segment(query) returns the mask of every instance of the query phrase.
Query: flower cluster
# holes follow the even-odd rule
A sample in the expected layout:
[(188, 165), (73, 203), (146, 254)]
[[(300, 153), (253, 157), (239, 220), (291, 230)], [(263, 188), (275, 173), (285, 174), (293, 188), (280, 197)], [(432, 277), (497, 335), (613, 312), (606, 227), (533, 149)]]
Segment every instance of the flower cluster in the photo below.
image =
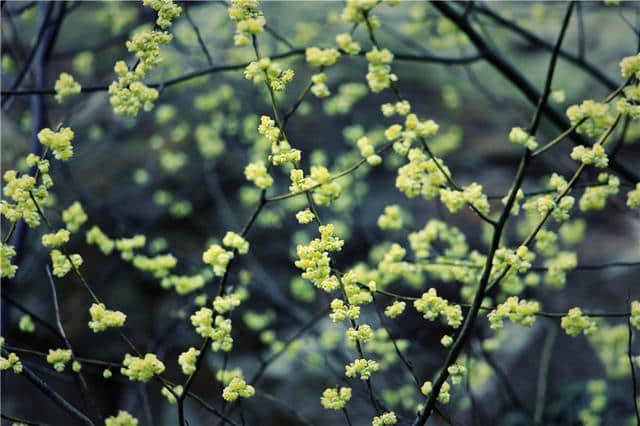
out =
[[(450, 400), (450, 384), (445, 381), (441, 387), (438, 396), (437, 400), (443, 404), (447, 404)], [(433, 387), (431, 381), (426, 381), (421, 388), (421, 393), (426, 396), (428, 396), (431, 394)]]
[(205, 264), (212, 266), (215, 276), (222, 276), (226, 273), (227, 266), (231, 260), (234, 256), (233, 251), (228, 251), (223, 248), (217, 244), (213, 244), (202, 254), (202, 259)]
[(447, 347), (451, 346), (453, 343), (453, 339), (452, 337), (448, 335), (444, 335), (441, 339), (440, 342), (442, 346), (446, 348)]
[(164, 364), (153, 354), (148, 353), (142, 358), (126, 354), (123, 363), (124, 368), (120, 370), (122, 375), (129, 377), (130, 380), (135, 381), (147, 382), (154, 376), (162, 373), (165, 369)]
[(235, 401), (240, 397), (244, 398), (248, 398), (252, 397), (255, 393), (254, 387), (246, 383), (245, 380), (239, 377), (234, 377), (230, 382), (223, 390), (222, 396), (225, 401), (231, 402)]
[(140, 234), (130, 238), (122, 238), (115, 241), (115, 246), (117, 250), (121, 252), (121, 257), (125, 260), (132, 260), (134, 257), (133, 251), (144, 247), (146, 243), (146, 236)]
[(178, 363), (182, 370), (183, 374), (188, 376), (192, 374), (196, 371), (196, 363), (200, 355), (200, 351), (192, 347), (191, 346), (188, 350), (180, 354), (178, 358)]
[(538, 144), (534, 136), (529, 135), (526, 131), (519, 127), (515, 127), (510, 130), (509, 139), (512, 143), (516, 143), (526, 147), (528, 150), (533, 151), (537, 149)]
[(376, 166), (382, 163), (382, 158), (376, 154), (375, 149), (371, 141), (368, 137), (360, 137), (356, 143), (358, 148), (361, 154), (371, 166)]
[(324, 390), (321, 398), (321, 402), (322, 406), (326, 409), (339, 410), (343, 409), (351, 398), (352, 394), (351, 388), (347, 387), (341, 387), (340, 389), (336, 388), (328, 388)]
[(41, 241), (43, 246), (49, 248), (53, 248), (60, 247), (69, 241), (70, 232), (65, 229), (61, 229), (54, 233), (43, 234)]
[(330, 317), (333, 322), (340, 322), (348, 318), (351, 320), (355, 320), (359, 318), (360, 312), (360, 307), (353, 305), (346, 305), (342, 299), (334, 299), (330, 304), (332, 311)]
[(429, 158), (419, 149), (415, 148), (408, 151), (408, 155), (409, 163), (399, 168), (395, 184), (398, 189), (408, 197), (411, 198), (421, 195), (426, 199), (430, 200), (435, 198), (439, 193), (440, 188), (447, 183), (446, 175), (441, 172), (440, 167), (445, 173), (449, 174), (449, 170), (440, 159), (436, 159), (441, 164), (439, 168), (434, 160)]
[(531, 262), (535, 259), (535, 253), (531, 252), (528, 247), (523, 245), (518, 247), (516, 250), (512, 250), (505, 248), (499, 248), (495, 253), (493, 264), (496, 265), (496, 270), (501, 269), (506, 267), (515, 269), (517, 272), (522, 273), (527, 272), (532, 266)]
[(116, 416), (110, 416), (105, 419), (105, 426), (138, 426), (138, 420), (125, 411), (120, 410)]
[(507, 299), (504, 303), (500, 304), (493, 310), (488, 315), (489, 322), (492, 329), (501, 329), (504, 325), (504, 319), (508, 318), (510, 320), (515, 323), (518, 323), (526, 327), (531, 327), (534, 323), (536, 319), (535, 314), (540, 311), (540, 304), (535, 301), (518, 300), (518, 297), (512, 296)]
[(452, 384), (456, 385), (460, 383), (466, 374), (467, 370), (465, 366), (461, 364), (453, 364), (446, 369), (450, 375)]
[(572, 159), (586, 165), (593, 165), (599, 168), (604, 168), (608, 166), (608, 158), (605, 150), (598, 142), (590, 148), (581, 145), (574, 147), (570, 155)]
[(544, 264), (547, 269), (545, 273), (544, 280), (545, 284), (555, 288), (562, 288), (566, 281), (566, 274), (577, 267), (577, 256), (575, 252), (567, 251), (561, 251), (555, 255), (555, 257), (547, 259)]
[(158, 16), (156, 20), (156, 24), (161, 28), (165, 29), (171, 26), (172, 20), (180, 16), (182, 12), (182, 8), (178, 6), (171, 0), (143, 0), (143, 6), (149, 7), (157, 12)]
[[(150, 111), (159, 95), (156, 89), (148, 87), (141, 81), (148, 73), (154, 67), (161, 61), (160, 52), (160, 45), (167, 45), (172, 39), (172, 35), (167, 31), (139, 31), (126, 44), (128, 51), (134, 54), (138, 60), (134, 69), (130, 70), (124, 61), (115, 62), (114, 70), (119, 79), (109, 86), (110, 102), (116, 114), (121, 115), (136, 116), (142, 107), (146, 111)], [(174, 4), (172, 0), (144, 0), (143, 4), (155, 10), (159, 14), (155, 24), (164, 29), (170, 27), (172, 20), (181, 14), (182, 8)]]
[(0, 277), (3, 278), (5, 277), (9, 278), (13, 278), (18, 268), (17, 266), (12, 264), (11, 259), (17, 254), (13, 246), (4, 243), (0, 243)]
[(635, 189), (628, 192), (627, 199), (627, 206), (634, 209), (640, 207), (640, 183), (637, 183)]
[(383, 49), (381, 50), (375, 47), (371, 51), (367, 52), (366, 57), (369, 64), (366, 76), (370, 89), (374, 92), (379, 92), (391, 86), (392, 82), (397, 81), (397, 77), (396, 74), (391, 73), (391, 64), (393, 60), (393, 54), (387, 49)]
[(74, 80), (73, 76), (67, 73), (63, 72), (59, 76), (55, 83), (54, 89), (56, 93), (55, 98), (58, 103), (63, 103), (66, 98), (81, 93), (81, 85)]
[(248, 253), (249, 247), (249, 242), (240, 235), (234, 232), (228, 231), (223, 239), (223, 245), (229, 248), (236, 250), (239, 254), (243, 255)]
[(233, 293), (228, 295), (222, 296), (218, 296), (214, 299), (213, 303), (213, 307), (215, 311), (219, 314), (223, 314), (231, 311), (241, 304), (241, 299), (237, 293)]
[(290, 173), (290, 178), (291, 184), (289, 187), (290, 191), (300, 192), (315, 188), (313, 195), (313, 199), (315, 203), (323, 206), (328, 205), (331, 201), (336, 199), (340, 196), (341, 188), (337, 182), (334, 182), (332, 177), (327, 168), (323, 166), (311, 166), (310, 175), (305, 178), (303, 170), (299, 169), (292, 169)]
[(70, 205), (67, 209), (63, 210), (61, 217), (65, 224), (67, 229), (72, 233), (77, 232), (82, 225), (87, 221), (88, 217), (84, 211), (81, 204), (77, 201)]
[(166, 289), (175, 288), (176, 292), (182, 295), (190, 293), (202, 288), (205, 284), (205, 278), (199, 274), (190, 276), (182, 275), (170, 275), (163, 278), (161, 282), (161, 286)]
[(331, 274), (329, 251), (330, 252), (340, 251), (344, 245), (344, 241), (334, 235), (334, 226), (330, 224), (319, 226), (320, 238), (316, 238), (307, 245), (298, 245), (296, 249), (297, 253), (299, 259), (295, 261), (295, 266), (304, 271), (302, 274), (302, 278), (310, 280), (318, 287), (328, 292), (333, 291), (339, 287), (339, 283), (336, 276)]
[(387, 306), (384, 312), (385, 315), (390, 318), (395, 318), (402, 314), (404, 311), (406, 307), (406, 303), (405, 302), (396, 300), (391, 305)]
[(135, 255), (133, 259), (133, 266), (142, 271), (149, 271), (153, 273), (154, 277), (159, 278), (166, 277), (171, 269), (175, 267), (177, 263), (177, 259), (172, 254), (167, 254), (163, 255), (158, 255), (153, 257), (149, 257), (142, 255)]
[(112, 252), (115, 246), (115, 242), (102, 232), (99, 227), (94, 225), (86, 234), (86, 240), (87, 244), (95, 244), (99, 247), (103, 254), (108, 255)]
[(609, 196), (619, 193), (620, 181), (617, 176), (604, 173), (600, 173), (598, 176), (598, 181), (601, 185), (587, 187), (579, 202), (579, 207), (581, 211), (585, 211), (602, 210), (605, 206)]
[(309, 209), (307, 208), (296, 213), (296, 217), (297, 221), (301, 224), (307, 224), (313, 221), (314, 217), (314, 216), (313, 212)]
[(561, 324), (562, 329), (564, 329), (567, 334), (571, 336), (576, 336), (582, 333), (588, 336), (594, 333), (597, 329), (597, 325), (595, 321), (583, 314), (581, 308), (575, 307), (568, 311), (566, 316), (562, 317)]
[(172, 386), (171, 391), (168, 387), (164, 386), (162, 387), (161, 394), (166, 397), (169, 403), (174, 405), (177, 401), (176, 395), (177, 397), (181, 396), (184, 390), (182, 385), (178, 385), (173, 387)]
[(395, 425), (397, 422), (397, 418), (394, 412), (385, 412), (378, 416), (375, 416), (372, 420), (372, 426), (382, 426)]
[(536, 213), (540, 216), (543, 217), (550, 214), (553, 219), (557, 221), (564, 221), (569, 219), (569, 212), (575, 203), (575, 198), (571, 196), (567, 195), (563, 197), (558, 201), (552, 195), (548, 194), (536, 197), (532, 197), (525, 202), (522, 207), (529, 213)]
[(74, 137), (74, 132), (69, 128), (61, 128), (59, 131), (55, 132), (48, 128), (45, 128), (40, 131), (37, 136), (40, 143), (49, 148), (53, 153), (56, 159), (63, 161), (69, 160), (73, 155), (73, 147), (71, 143)]
[(368, 19), (372, 28), (376, 28), (380, 24), (371, 16), (364, 16), (380, 2), (379, 0), (347, 0), (346, 5), (342, 12), (341, 18), (343, 22), (357, 24), (361, 23)]
[(368, 324), (362, 324), (355, 328), (352, 327), (346, 330), (346, 335), (348, 342), (354, 344), (357, 342), (363, 343), (367, 343), (371, 341), (374, 337), (374, 333), (372, 329)]
[(635, 84), (630, 86), (625, 87), (624, 92), (624, 97), (622, 97), (616, 102), (615, 106), (618, 113), (624, 116), (625, 115), (634, 120), (640, 119), (640, 105), (637, 104), (640, 99), (640, 85)]
[(451, 304), (445, 299), (437, 295), (436, 289), (430, 288), (428, 291), (422, 294), (421, 298), (414, 301), (414, 306), (417, 311), (423, 314), (424, 319), (431, 321), (435, 320), (438, 316), (442, 315), (447, 321), (448, 325), (454, 328), (458, 328), (462, 323), (462, 311), (460, 305)]
[[(23, 218), (29, 227), (34, 227), (39, 225), (40, 221), (39, 213), (35, 204), (31, 198), (32, 193), (37, 200), (44, 201), (48, 195), (47, 189), (43, 184), (36, 188), (36, 179), (30, 175), (26, 175), (19, 176), (15, 170), (8, 170), (4, 173), (3, 178), (6, 183), (3, 189), (3, 198), (0, 202), (0, 213), (11, 222), (16, 222), (20, 219)], [(14, 200), (12, 204), (8, 199)]]
[(356, 55), (360, 52), (361, 48), (360, 44), (352, 39), (351, 33), (341, 33), (336, 36), (336, 42), (340, 49), (344, 52), (349, 55)]
[(251, 37), (263, 33), (266, 22), (262, 12), (258, 8), (259, 0), (232, 0), (228, 12), (230, 19), (236, 23), (236, 32), (234, 36), (234, 42), (236, 46), (245, 46), (250, 43)]
[[(51, 251), (50, 255), (53, 267), (53, 275), (60, 278), (65, 276), (73, 267), (78, 268), (82, 265), (83, 261), (82, 257), (78, 254), (71, 254), (68, 259), (65, 254), (58, 250), (55, 249)], [(69, 260), (70, 257), (71, 263)]]
[(342, 281), (344, 293), (349, 304), (354, 305), (360, 305), (372, 302), (372, 293), (376, 291), (377, 285), (375, 281), (371, 280), (366, 285), (362, 284), (366, 277), (365, 275), (354, 269), (350, 270), (342, 276)]
[(91, 320), (88, 325), (95, 332), (100, 332), (110, 328), (122, 327), (126, 319), (126, 315), (119, 311), (107, 310), (102, 302), (99, 304), (93, 303), (89, 310)]
[(621, 70), (621, 74), (623, 78), (627, 79), (633, 77), (640, 78), (640, 53), (635, 55), (626, 57), (621, 60), (619, 64)]
[[(407, 115), (405, 119), (404, 132), (401, 125), (395, 124), (386, 129), (384, 134), (385, 138), (390, 141), (396, 141), (393, 146), (394, 151), (400, 155), (406, 156), (413, 142), (435, 135), (439, 129), (438, 124), (432, 120), (426, 120), (422, 121), (418, 119), (417, 115), (412, 113)], [(397, 103), (394, 109), (397, 113), (400, 104), (404, 108), (409, 106), (403, 102)], [(385, 111), (383, 106), (383, 112)]]
[(258, 61), (253, 61), (245, 68), (244, 75), (247, 80), (253, 81), (254, 84), (260, 84), (266, 81), (274, 91), (284, 91), (285, 87), (293, 80), (294, 74), (292, 69), (283, 70), (280, 64), (276, 62), (272, 62), (269, 58), (263, 58)]
[(217, 351), (221, 350), (225, 352), (231, 351), (233, 344), (233, 339), (231, 336), (232, 325), (230, 319), (226, 319), (222, 316), (218, 315), (213, 320), (213, 310), (203, 307), (192, 315), (190, 318), (196, 332), (204, 338), (210, 338), (212, 341), (212, 350)]
[(244, 174), (247, 179), (252, 182), (261, 189), (265, 189), (271, 187), (273, 183), (273, 178), (268, 172), (266, 167), (263, 161), (258, 161), (247, 165), (244, 170)]
[(574, 105), (568, 108), (566, 112), (572, 126), (577, 126), (576, 131), (579, 133), (584, 134), (590, 137), (598, 136), (607, 130), (612, 124), (614, 120), (612, 115), (609, 111), (609, 105), (605, 103), (601, 103), (590, 100), (586, 100), (580, 105)]
[(322, 49), (317, 47), (310, 47), (305, 50), (306, 61), (313, 66), (318, 67), (324, 67), (334, 65), (339, 58), (340, 54), (337, 49), (333, 48)]
[(20, 332), (21, 331), (27, 333), (33, 333), (35, 330), (35, 324), (31, 316), (27, 314), (20, 316), (19, 325)]
[(404, 221), (403, 220), (403, 213), (399, 205), (389, 205), (384, 208), (384, 213), (379, 216), (377, 220), (377, 224), (380, 229), (385, 230), (397, 230), (402, 229)]
[(9, 353), (7, 358), (0, 356), (0, 371), (11, 369), (15, 374), (19, 374), (23, 371), (23, 367), (19, 357), (14, 353)]
[(489, 214), (490, 205), (487, 197), (483, 192), (482, 185), (474, 182), (467, 186), (462, 188), (462, 191), (441, 188), (439, 192), (441, 201), (451, 213), (456, 213), (462, 209), (467, 204), (473, 206), (479, 211), (485, 214)]
[(318, 73), (312, 75), (311, 79), (312, 83), (311, 89), (311, 93), (315, 96), (319, 98), (325, 98), (329, 97), (331, 93), (326, 83), (327, 77), (326, 73), (322, 72)]
[(157, 90), (149, 87), (137, 80), (142, 79), (141, 72), (136, 73), (129, 71), (124, 61), (118, 61), (113, 69), (119, 77), (118, 81), (112, 83), (109, 87), (110, 101), (115, 113), (119, 115), (136, 116), (140, 110), (150, 111), (153, 107), (159, 95)]
[(54, 350), (50, 349), (46, 359), (48, 364), (52, 364), (55, 370), (59, 372), (64, 371), (67, 361), (68, 362), (72, 359), (72, 354), (71, 350), (67, 349), (56, 349)]
[(268, 116), (263, 115), (260, 120), (260, 124), (258, 128), (258, 133), (266, 137), (269, 141), (273, 143), (279, 140), (280, 133), (280, 129), (276, 125), (275, 121)]
[(356, 360), (345, 366), (345, 373), (346, 377), (353, 378), (359, 375), (361, 380), (368, 380), (373, 373), (379, 371), (380, 367), (379, 362), (372, 360), (360, 359), (356, 359)]

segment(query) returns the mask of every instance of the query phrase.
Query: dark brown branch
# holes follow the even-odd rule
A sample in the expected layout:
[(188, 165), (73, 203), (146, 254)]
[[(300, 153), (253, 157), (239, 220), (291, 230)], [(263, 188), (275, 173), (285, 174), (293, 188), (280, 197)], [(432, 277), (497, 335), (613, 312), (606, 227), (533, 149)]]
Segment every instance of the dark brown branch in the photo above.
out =
[[(421, 426), (425, 424), (430, 416), (440, 392), (442, 386), (449, 376), (447, 369), (453, 364), (464, 347), (468, 338), (471, 334), (487, 288), (492, 270), (494, 255), (500, 244), (503, 230), (509, 218), (512, 207), (515, 201), (516, 193), (522, 184), (527, 166), (531, 158), (530, 150), (525, 149), (506, 204), (494, 229), (492, 241), (480, 281), (470, 310), (466, 316), (463, 325), (448, 354), (443, 366), (432, 387), (432, 391), (428, 398), (422, 413), (415, 419), (413, 426)], [(447, 17), (456, 23), (460, 29), (466, 33), (470, 39), (477, 39), (474, 43), (481, 52), (485, 52), (485, 57), (490, 61), (490, 57), (499, 58), (495, 53), (488, 51), (482, 40), (473, 29), (467, 20), (452, 9), (450, 5), (434, 1), (433, 5), (437, 8)], [(550, 87), (556, 59), (575, 4), (571, 1), (564, 18), (563, 23), (550, 63), (545, 87)], [(547, 104), (543, 95), (532, 122), (534, 132), (540, 110)]]
[[(491, 65), (521, 91), (522, 93), (532, 104), (537, 105), (541, 96), (532, 84), (509, 62), (498, 53), (490, 49), (484, 40), (471, 25), (470, 22), (464, 19), (461, 13), (457, 12), (450, 3), (436, 1), (431, 3), (437, 9), (446, 17), (454, 22), (467, 36), (476, 48)], [(557, 127), (562, 130), (566, 129), (571, 127), (569, 122), (563, 115), (547, 104), (545, 104), (542, 111), (547, 118)], [(610, 164), (610, 168), (625, 179), (631, 182), (635, 182), (640, 181), (640, 177), (633, 171), (628, 169), (620, 164), (614, 159)], [(570, 136), (574, 144), (587, 146), (591, 145), (587, 139), (581, 135), (574, 133)], [(612, 90), (618, 86), (613, 83), (612, 87), (608, 85)], [(479, 8), (476, 10), (483, 10)]]
[[(23, 369), (21, 376), (25, 377), (50, 399), (73, 417), (88, 425), (94, 425), (94, 423), (84, 414), (70, 403), (33, 372), (28, 367), (23, 364)], [(8, 356), (8, 352), (3, 348), (0, 349), (4, 357)]]
[[(242, 69), (249, 65), (249, 62), (242, 63), (212, 66), (191, 72), (178, 77), (161, 82), (156, 82), (148, 83), (147, 86), (152, 88), (169, 87), (195, 78), (214, 73), (238, 70)], [(395, 59), (402, 61), (433, 63), (444, 65), (461, 64), (466, 64), (483, 59), (478, 55), (474, 55), (467, 57), (458, 58), (454, 57), (445, 57), (429, 55), (422, 55), (404, 54), (394, 54)], [(0, 92), (3, 97), (18, 96), (23, 96), (36, 94), (45, 95), (55, 95), (55, 90), (52, 88), (39, 89), (37, 87), (18, 90), (13, 89)], [(305, 49), (297, 48), (283, 53), (271, 56), (270, 59), (275, 60), (304, 54)], [(92, 86), (83, 86), (80, 93), (88, 93), (99, 92), (108, 90), (108, 85), (96, 85)]]

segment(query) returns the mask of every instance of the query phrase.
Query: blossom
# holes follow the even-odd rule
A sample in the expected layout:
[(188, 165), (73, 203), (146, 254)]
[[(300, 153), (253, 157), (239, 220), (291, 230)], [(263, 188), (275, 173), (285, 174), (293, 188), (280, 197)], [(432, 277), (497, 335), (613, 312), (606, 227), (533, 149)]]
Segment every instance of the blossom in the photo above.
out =
[(164, 364), (159, 360), (155, 354), (147, 353), (143, 358), (126, 354), (123, 363), (124, 368), (121, 368), (121, 374), (130, 378), (130, 380), (135, 381), (147, 382), (155, 375), (161, 374), (165, 369)]
[(359, 43), (353, 40), (350, 33), (341, 33), (336, 36), (336, 42), (340, 49), (349, 55), (356, 55), (360, 52), (361, 48)]
[(349, 364), (345, 366), (345, 375), (350, 378), (353, 378), (359, 375), (361, 380), (368, 380), (372, 373), (379, 371), (380, 367), (377, 361), (371, 360), (361, 359), (357, 359)]
[(138, 420), (132, 416), (126, 411), (120, 410), (116, 416), (110, 416), (105, 419), (105, 426), (138, 426)]
[(109, 328), (115, 328), (122, 327), (126, 319), (126, 315), (119, 311), (107, 310), (103, 303), (97, 304), (95, 303), (90, 306), (89, 312), (92, 320), (89, 323), (89, 327), (95, 332), (103, 331)]
[(223, 276), (226, 271), (228, 265), (231, 260), (234, 256), (233, 251), (228, 251), (223, 248), (217, 244), (213, 244), (202, 254), (202, 259), (205, 264), (212, 266), (215, 276)]
[(48, 363), (53, 365), (55, 370), (59, 372), (65, 371), (64, 370), (67, 362), (71, 361), (72, 355), (71, 350), (67, 349), (56, 349), (54, 350), (50, 349), (46, 359)]
[(63, 161), (69, 160), (73, 155), (73, 146), (70, 144), (74, 137), (74, 133), (70, 128), (66, 127), (67, 128), (61, 128), (59, 131), (55, 132), (48, 128), (42, 129), (37, 136), (40, 143), (48, 147), (53, 153), (56, 159)]
[(335, 64), (340, 55), (337, 49), (333, 48), (323, 49), (316, 47), (310, 47), (305, 50), (305, 54), (307, 62), (316, 67), (324, 67), (329, 66)]
[(183, 374), (188, 376), (192, 374), (196, 371), (196, 363), (200, 355), (200, 351), (192, 347), (191, 346), (188, 350), (180, 354), (178, 358), (178, 362), (182, 370)]
[(236, 401), (240, 397), (244, 398), (248, 398), (252, 397), (255, 393), (254, 387), (246, 383), (242, 378), (238, 377), (234, 377), (230, 382), (223, 390), (222, 396), (225, 401), (232, 402)]
[(232, 248), (238, 251), (239, 254), (247, 254), (249, 249), (249, 242), (245, 240), (242, 236), (234, 232), (228, 231), (223, 239), (223, 245), (229, 248)]
[(324, 390), (321, 399), (321, 404), (325, 409), (340, 410), (345, 407), (347, 403), (351, 398), (352, 393), (351, 388), (347, 387), (341, 387), (340, 389), (336, 388), (329, 388)]
[(273, 183), (273, 178), (269, 174), (265, 165), (261, 160), (257, 162), (248, 164), (244, 170), (245, 177), (250, 181), (260, 188), (265, 189), (271, 187)]
[(575, 307), (568, 311), (568, 313), (561, 320), (561, 326), (569, 336), (576, 336), (582, 333), (589, 335), (593, 334), (597, 329), (596, 323), (588, 317), (583, 314), (581, 308)]
[(55, 83), (54, 89), (56, 93), (55, 98), (58, 103), (62, 103), (66, 98), (81, 93), (81, 85), (74, 80), (73, 76), (63, 71), (59, 76)]

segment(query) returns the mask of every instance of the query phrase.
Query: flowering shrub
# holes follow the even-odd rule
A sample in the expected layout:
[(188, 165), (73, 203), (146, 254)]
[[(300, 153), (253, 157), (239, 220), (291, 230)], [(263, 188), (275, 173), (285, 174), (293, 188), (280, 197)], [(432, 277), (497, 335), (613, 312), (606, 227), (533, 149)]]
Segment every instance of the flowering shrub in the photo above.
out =
[[(10, 23), (13, 47), (2, 52), (4, 118), (1, 267), (3, 311), (0, 368), (3, 372), (3, 417), (15, 424), (37, 424), (47, 414), (24, 409), (29, 383), (75, 423), (115, 425), (166, 424), (271, 424), (425, 425), (433, 417), (449, 424), (487, 424), (503, 412), (505, 424), (602, 424), (608, 411), (622, 424), (640, 424), (637, 372), (640, 358), (635, 336), (640, 328), (640, 292), (625, 284), (638, 279), (639, 216), (640, 54), (618, 44), (616, 62), (597, 63), (586, 56), (584, 26), (629, 19), (599, 4), (527, 5), (527, 17), (546, 32), (543, 37), (520, 22), (526, 8), (510, 5), (400, 2), (396, 0), (348, 0), (344, 3), (275, 3), (241, 0), (209, 4), (146, 0), (142, 2), (3, 4), (3, 19)], [(97, 46), (75, 36), (71, 48), (62, 22), (76, 6), (86, 21), (81, 28), (113, 33)], [(511, 47), (502, 30), (518, 35), (537, 48), (536, 68), (523, 63), (531, 58)], [(525, 96), (529, 106), (494, 79), (497, 73)], [(20, 40), (36, 39), (30, 57), (22, 59)], [(588, 373), (556, 373), (580, 360)], [(637, 47), (638, 28), (619, 37)], [(513, 367), (516, 357), (535, 367), (523, 372)], [(576, 55), (566, 46), (577, 37), (581, 51)], [(616, 66), (620, 72), (614, 77), (604, 71)]]

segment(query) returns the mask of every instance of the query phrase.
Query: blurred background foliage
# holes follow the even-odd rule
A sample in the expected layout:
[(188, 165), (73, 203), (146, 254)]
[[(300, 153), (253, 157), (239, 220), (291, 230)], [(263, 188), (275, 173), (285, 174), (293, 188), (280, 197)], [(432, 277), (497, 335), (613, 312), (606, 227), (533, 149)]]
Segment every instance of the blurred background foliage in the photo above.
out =
[[(272, 112), (264, 89), (245, 80), (241, 70), (208, 74), (163, 88), (154, 110), (129, 119), (113, 115), (106, 91), (84, 93), (58, 105), (51, 96), (46, 99), (47, 126), (70, 126), (76, 134), (72, 161), (53, 165), (55, 212), (80, 200), (90, 220), (112, 238), (146, 234), (148, 253), (173, 253), (179, 260), (175, 273), (187, 275), (202, 272), (201, 254), (208, 244), (229, 230), (240, 231), (260, 193), (242, 176), (245, 163), (262, 158), (269, 146), (257, 133), (258, 116)], [(540, 374), (548, 378), (543, 424), (554, 425), (585, 424), (584, 409), (595, 405), (604, 425), (627, 425), (632, 415), (628, 365), (619, 360), (626, 355), (626, 322), (607, 319), (600, 334), (591, 339), (567, 337), (559, 328), (559, 320), (540, 319), (532, 329), (508, 326), (497, 336), (481, 318), (466, 358), (471, 370), (470, 392), (455, 387), (452, 403), (443, 410), (454, 424), (531, 425)], [(434, 119), (441, 128), (431, 147), (444, 158), (460, 184), (481, 183), (498, 208), (518, 164), (519, 148), (506, 142), (510, 128), (527, 124), (535, 109), (515, 87), (486, 62), (480, 60), (461, 65), (396, 60), (392, 68), (399, 77), (398, 87), (419, 117)], [(293, 213), (306, 205), (304, 196), (269, 204), (248, 236), (252, 250), (232, 269), (230, 279), (247, 288), (251, 296), (234, 315), (234, 348), (227, 367), (241, 367), (249, 377), (258, 365), (330, 301), (300, 277), (293, 263), (296, 244), (314, 237), (313, 227), (298, 226)], [(453, 217), (435, 201), (407, 199), (394, 187), (396, 169), (405, 160), (387, 152), (382, 167), (364, 167), (341, 180), (342, 197), (320, 212), (323, 221), (334, 223), (347, 244), (336, 260), (343, 269), (361, 262), (377, 263), (392, 241), (406, 244), (407, 234), (422, 228), (428, 219), (439, 218), (464, 230), (471, 248), (487, 250), (486, 231), (470, 210)], [(333, 97), (323, 100), (308, 95), (287, 126), (288, 139), (303, 152), (303, 167), (320, 163), (339, 171), (361, 159), (354, 141), (365, 133), (380, 147), (388, 120), (380, 114), (380, 104), (394, 100), (388, 91), (372, 95), (366, 86), (364, 57), (344, 57), (326, 72)], [(163, 289), (156, 278), (75, 238), (69, 247), (84, 256), (83, 271), (99, 294), (128, 315), (127, 330), (147, 351), (155, 351), (166, 363), (169, 377), (180, 378), (176, 355), (199, 342), (187, 319), (194, 309), (194, 294), (182, 296)], [(268, 369), (255, 398), (242, 402), (248, 424), (301, 424), (301, 417), (315, 424), (340, 424), (342, 414), (324, 411), (318, 400), (323, 389), (343, 380), (343, 366), (354, 355), (342, 342), (344, 333), (325, 316)], [(70, 2), (46, 68), (46, 87), (52, 87), (60, 72), (70, 72), (84, 87), (107, 85), (114, 80), (113, 63), (130, 58), (123, 44), (135, 31), (152, 25), (154, 14), (137, 2)], [(223, 2), (191, 2), (184, 4), (194, 25), (183, 16), (171, 28), (175, 40), (161, 50), (164, 59), (147, 80), (161, 82), (209, 67), (193, 28), (197, 27), (215, 66), (252, 61), (252, 49), (233, 47), (233, 29)], [(637, 52), (638, 5), (630, 2), (611, 7), (597, 2), (580, 4), (562, 48), (583, 58), (618, 85), (618, 60)], [(376, 8), (382, 25), (377, 32), (381, 44), (397, 54), (466, 57), (477, 53), (464, 35), (426, 2), (404, 2), (395, 7)], [(339, 20), (342, 2), (269, 2), (262, 4), (267, 22), (274, 33), (260, 36), (260, 50), (267, 56), (306, 46), (333, 46), (335, 35), (350, 28)], [(540, 300), (545, 311), (565, 311), (574, 305), (592, 310), (625, 311), (629, 297), (638, 299), (638, 267), (571, 272), (563, 290), (543, 286), (527, 288), (524, 296)], [(576, 248), (580, 265), (639, 260), (640, 254), (640, 217), (624, 207), (623, 190), (603, 212), (578, 213), (588, 225), (586, 238)], [(106, 381), (97, 369), (85, 367), (90, 386), (105, 415), (128, 409), (144, 424), (174, 424), (176, 407), (168, 404), (156, 384), (131, 383), (118, 374)], [(65, 328), (79, 355), (119, 362), (128, 348), (114, 336), (96, 335), (87, 329), (89, 299), (75, 278), (68, 276), (58, 284)], [(40, 231), (28, 231), (17, 276), (1, 290), (46, 319), (53, 320), (53, 308), (45, 270), (47, 252), (39, 243)], [(2, 11), (2, 85), (9, 88), (36, 37), (43, 3), (22, 9), (28, 2), (4, 2)], [(541, 91), (550, 54), (476, 10), (469, 17), (490, 44)], [(424, 320), (410, 307), (400, 321), (388, 321), (394, 336), (407, 342), (406, 352), (422, 378), (432, 377), (447, 352), (438, 343), (446, 328)], [(13, 97), (2, 113), (2, 169), (22, 168), (34, 136), (30, 97)], [(479, 2), (477, 7), (489, 9), (553, 44), (566, 6), (560, 2)], [(2, 374), (2, 411), (55, 424), (73, 423), (18, 376)], [(560, 59), (552, 87), (565, 92), (551, 101), (559, 112), (585, 99), (599, 99), (611, 92), (582, 68)], [(392, 353), (385, 373), (374, 378), (375, 387), (400, 416), (410, 419), (418, 398), (403, 368)], [(13, 345), (45, 351), (58, 345), (41, 326), (33, 333), (19, 332), (20, 311), (4, 303), (2, 333)], [(525, 182), (525, 191), (541, 190), (542, 179), (555, 171), (568, 176), (576, 168), (567, 142), (536, 162)], [(279, 102), (284, 112), (291, 107), (314, 72), (299, 54), (278, 61), (297, 74)], [(221, 354), (209, 354), (193, 388), (213, 405), (221, 403), (215, 373), (223, 364)], [(36, 359), (22, 359), (80, 407), (83, 401), (70, 374), (59, 374)], [(446, 296), (459, 301), (459, 286), (416, 275), (410, 282), (394, 282), (394, 291), (414, 295), (432, 286)], [(385, 205), (399, 203), (410, 220), (403, 230), (383, 233), (375, 224)], [(638, 172), (640, 126), (631, 124), (618, 160)], [(369, 424), (372, 414), (364, 385), (354, 383), (354, 398), (348, 407), (356, 424)], [(211, 424), (210, 414), (187, 400), (189, 425)], [(596, 379), (606, 380), (606, 409), (597, 409), (599, 391), (586, 384)], [(276, 171), (272, 195), (288, 191), (288, 174)], [(549, 141), (560, 132), (544, 119), (538, 140)], [(388, 354), (389, 341), (383, 339), (368, 351)], [(551, 345), (548, 367), (540, 363), (544, 345)], [(519, 242), (516, 226), (510, 227), (506, 242)], [(213, 296), (218, 284), (213, 278), (202, 290)], [(355, 37), (368, 49), (365, 33), (359, 28)], [(585, 182), (595, 182), (596, 172), (587, 172)], [(21, 87), (34, 87), (30, 74)], [(375, 311), (362, 313), (376, 323)]]

